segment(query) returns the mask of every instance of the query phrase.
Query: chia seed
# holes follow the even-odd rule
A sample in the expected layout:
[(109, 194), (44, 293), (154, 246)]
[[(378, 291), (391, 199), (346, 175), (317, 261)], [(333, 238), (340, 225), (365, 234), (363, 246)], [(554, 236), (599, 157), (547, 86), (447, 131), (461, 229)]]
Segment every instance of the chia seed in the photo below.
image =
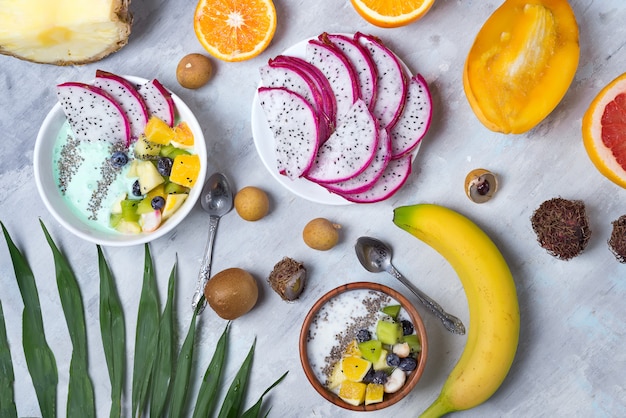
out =
[(60, 156), (57, 162), (57, 166), (59, 174), (58, 186), (61, 193), (65, 194), (69, 185), (81, 164), (85, 161), (78, 151), (79, 140), (74, 139), (71, 135), (68, 135), (66, 144), (62, 148), (60, 152)]

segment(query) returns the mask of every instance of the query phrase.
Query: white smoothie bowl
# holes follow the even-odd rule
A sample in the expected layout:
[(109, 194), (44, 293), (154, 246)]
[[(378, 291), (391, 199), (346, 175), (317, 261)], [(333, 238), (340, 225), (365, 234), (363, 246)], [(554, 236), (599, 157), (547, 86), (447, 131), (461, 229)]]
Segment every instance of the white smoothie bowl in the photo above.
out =
[[(60, 104), (56, 103), (43, 121), (35, 143), (33, 160), (35, 181), (39, 193), (46, 207), (57, 221), (70, 232), (87, 241), (104, 246), (129, 246), (143, 244), (163, 236), (171, 231), (190, 213), (200, 196), (207, 172), (207, 152), (205, 140), (200, 125), (192, 112), (178, 96), (171, 94), (176, 108), (177, 121), (186, 121), (194, 135), (194, 153), (198, 154), (201, 166), (197, 181), (191, 189), (187, 198), (180, 208), (154, 231), (131, 234), (122, 233), (110, 228), (104, 228), (89, 222), (78, 216), (68, 204), (61, 193), (54, 173), (55, 169), (53, 160), (54, 148), (59, 132), (66, 121), (66, 117)], [(142, 84), (148, 80), (137, 77), (123, 76), (134, 84)]]

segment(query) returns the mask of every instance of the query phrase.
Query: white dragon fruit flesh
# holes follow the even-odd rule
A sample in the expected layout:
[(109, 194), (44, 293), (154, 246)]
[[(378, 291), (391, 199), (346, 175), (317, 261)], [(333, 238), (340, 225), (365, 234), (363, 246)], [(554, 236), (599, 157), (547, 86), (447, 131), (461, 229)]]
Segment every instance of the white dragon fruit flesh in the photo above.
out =
[(411, 152), (417, 147), (428, 130), (430, 126), (432, 115), (432, 101), (429, 89), (425, 79), (419, 74), (417, 74), (410, 79), (405, 107), (400, 117), (394, 126), (390, 133), (392, 145), (392, 158), (399, 158)]
[(398, 159), (390, 160), (382, 175), (374, 185), (369, 189), (363, 192), (352, 194), (344, 193), (340, 195), (349, 201), (357, 203), (373, 203), (388, 199), (402, 187), (408, 178), (411, 172), (412, 162), (412, 156), (408, 155)]
[(127, 80), (115, 74), (101, 70), (97, 70), (95, 80), (93, 85), (101, 88), (106, 91), (115, 99), (126, 114), (130, 124), (131, 136), (133, 140), (137, 139), (144, 131), (148, 118), (148, 111), (143, 99), (134, 86)]
[(169, 91), (156, 79), (152, 79), (139, 87), (138, 91), (143, 98), (148, 110), (150, 116), (155, 115), (172, 127), (174, 126), (175, 118), (175, 105)]
[(377, 68), (377, 95), (373, 110), (373, 112), (380, 122), (381, 126), (391, 129), (401, 115), (405, 102), (407, 86), (406, 76), (402, 65), (394, 53), (390, 50), (377, 38), (373, 36), (360, 33), (355, 33), (355, 40), (368, 50)]
[(376, 66), (367, 50), (353, 39), (343, 34), (332, 34), (324, 33), (319, 36), (320, 41), (327, 43), (331, 43), (340, 49), (347, 58), (353, 67), (356, 73), (361, 98), (367, 103), (369, 108), (372, 109), (376, 100), (377, 86), (377, 78), (378, 76)]
[(373, 159), (378, 147), (378, 125), (374, 117), (363, 100), (358, 99), (345, 116), (343, 123), (339, 125), (331, 136), (320, 146), (314, 161), (305, 177), (317, 183), (335, 183), (347, 180), (358, 175), (366, 169)]
[(336, 100), (328, 80), (322, 72), (317, 67), (300, 57), (285, 55), (280, 55), (270, 61), (270, 65), (276, 65), (292, 67), (300, 70), (305, 73), (316, 86), (322, 95), (322, 103), (326, 117), (329, 121), (330, 126), (329, 133), (333, 132), (336, 122), (337, 107)]
[(378, 147), (373, 159), (366, 169), (357, 176), (343, 182), (324, 184), (323, 186), (332, 192), (340, 194), (343, 193), (354, 194), (364, 192), (373, 186), (382, 175), (391, 158), (391, 140), (386, 130), (382, 128), (379, 131)]
[(262, 85), (268, 87), (283, 87), (300, 95), (307, 100), (318, 114), (318, 118), (320, 125), (320, 136), (324, 138), (328, 136), (332, 129), (332, 124), (326, 112), (323, 95), (319, 90), (316, 83), (301, 69), (293, 65), (271, 61), (268, 65), (263, 66), (259, 69)]
[(127, 116), (114, 98), (103, 89), (89, 84), (78, 82), (66, 82), (57, 86), (57, 96), (60, 104), (66, 116), (72, 131), (76, 139), (82, 141), (106, 141), (114, 144), (121, 143), (127, 147), (131, 141), (130, 126)]
[(314, 39), (307, 43), (305, 55), (307, 61), (319, 68), (328, 80), (337, 104), (336, 122), (336, 126), (341, 125), (344, 118), (356, 100), (360, 98), (360, 94), (356, 72), (341, 50), (332, 45), (323, 43), (318, 40)]
[(274, 136), (278, 171), (291, 179), (296, 179), (306, 174), (315, 159), (319, 144), (319, 124), (317, 115), (312, 107), (304, 97), (283, 87), (259, 87), (258, 92), (259, 103), (265, 113), (270, 129)]

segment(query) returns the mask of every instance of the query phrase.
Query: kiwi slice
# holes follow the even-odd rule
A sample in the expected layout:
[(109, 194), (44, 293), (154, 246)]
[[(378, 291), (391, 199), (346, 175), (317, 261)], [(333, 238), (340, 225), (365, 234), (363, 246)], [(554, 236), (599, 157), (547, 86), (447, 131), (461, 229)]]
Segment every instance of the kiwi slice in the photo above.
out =
[(401, 325), (390, 317), (382, 319), (377, 322), (376, 331), (377, 339), (382, 343), (388, 345), (393, 345), (401, 341), (403, 336), (402, 329)]
[(379, 360), (382, 348), (382, 343), (378, 340), (367, 340), (369, 341), (362, 342), (358, 344), (359, 349), (361, 353), (361, 356), (372, 363), (377, 362)]
[(396, 320), (401, 309), (401, 305), (389, 305), (384, 307), (383, 307), (381, 311), (395, 320), (395, 318)]
[(403, 337), (404, 341), (405, 342), (409, 345), (411, 353), (416, 353), (421, 352), (421, 343), (417, 334), (411, 334)]

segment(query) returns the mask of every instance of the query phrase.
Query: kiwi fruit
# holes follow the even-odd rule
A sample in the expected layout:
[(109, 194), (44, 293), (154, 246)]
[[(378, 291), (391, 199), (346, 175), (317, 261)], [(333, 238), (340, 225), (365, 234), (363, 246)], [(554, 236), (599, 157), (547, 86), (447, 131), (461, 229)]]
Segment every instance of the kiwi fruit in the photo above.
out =
[(214, 275), (207, 283), (204, 290), (205, 298), (212, 309), (222, 318), (228, 320), (233, 320), (249, 312), (256, 304), (258, 297), (258, 286), (256, 281), (250, 273), (240, 268), (229, 268)]

